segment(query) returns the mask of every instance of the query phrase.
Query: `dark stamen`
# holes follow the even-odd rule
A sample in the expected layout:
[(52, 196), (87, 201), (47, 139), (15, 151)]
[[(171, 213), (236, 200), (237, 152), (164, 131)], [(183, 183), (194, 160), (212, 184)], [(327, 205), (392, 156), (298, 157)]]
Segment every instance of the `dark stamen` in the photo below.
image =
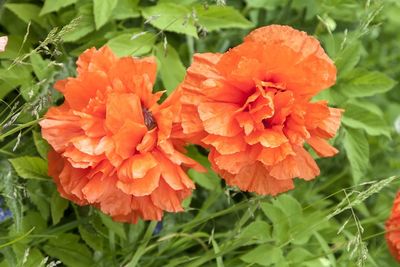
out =
[(144, 118), (144, 122), (148, 130), (150, 130), (154, 129), (157, 125), (157, 124), (151, 112), (146, 108), (142, 107), (142, 111)]

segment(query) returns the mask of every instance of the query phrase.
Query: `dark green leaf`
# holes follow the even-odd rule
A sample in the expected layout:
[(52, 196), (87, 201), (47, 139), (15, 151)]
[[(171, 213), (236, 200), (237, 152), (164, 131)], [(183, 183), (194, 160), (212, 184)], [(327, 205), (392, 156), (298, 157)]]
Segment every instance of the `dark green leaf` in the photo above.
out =
[(58, 234), (57, 237), (49, 239), (49, 242), (43, 246), (45, 252), (52, 257), (56, 258), (63, 262), (66, 266), (80, 267), (84, 267), (93, 266), (93, 262), (92, 255), (90, 251), (87, 246), (79, 242), (79, 236), (73, 234), (67, 233)]
[(29, 198), (37, 208), (44, 219), (47, 220), (50, 215), (50, 205), (48, 197), (44, 191), (42, 185), (42, 183), (38, 183), (35, 181), (31, 180), (27, 182), (27, 190)]
[(50, 204), (51, 210), (52, 220), (54, 225), (60, 222), (60, 221), (64, 215), (64, 211), (68, 208), (69, 203), (66, 199), (62, 198), (57, 190), (55, 190), (52, 195)]
[(50, 148), (50, 147), (46, 140), (44, 140), (39, 132), (35, 131), (33, 131), (33, 138), (36, 149), (41, 157), (45, 159), (47, 159), (47, 155)]
[(100, 215), (102, 222), (106, 225), (109, 230), (113, 232), (119, 236), (123, 239), (126, 239), (126, 234), (122, 223), (115, 222), (108, 216), (101, 213), (100, 214)]

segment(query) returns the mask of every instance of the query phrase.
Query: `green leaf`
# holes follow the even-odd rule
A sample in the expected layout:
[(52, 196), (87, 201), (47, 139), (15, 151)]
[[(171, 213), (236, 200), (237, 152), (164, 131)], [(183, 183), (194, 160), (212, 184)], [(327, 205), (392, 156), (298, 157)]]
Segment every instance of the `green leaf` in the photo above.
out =
[(94, 266), (93, 264), (92, 255), (88, 247), (80, 242), (79, 241), (80, 239), (78, 235), (67, 233), (58, 234), (56, 238), (50, 238), (48, 243), (43, 246), (44, 251), (50, 256), (58, 259), (63, 262), (63, 264), (67, 266), (80, 267)]
[(85, 241), (88, 246), (89, 246), (93, 249), (99, 251), (103, 251), (104, 241), (103, 237), (99, 235), (93, 227), (89, 224), (83, 224), (85, 225), (81, 225), (78, 227), (81, 238)]
[(209, 190), (220, 192), (222, 191), (221, 186), (221, 180), (215, 172), (211, 169), (211, 165), (206, 156), (200, 154), (198, 150), (193, 146), (190, 146), (187, 148), (188, 152), (188, 156), (194, 159), (195, 160), (207, 169), (207, 173), (200, 173), (193, 169), (188, 170), (188, 175), (198, 184), (203, 187)]
[(284, 4), (281, 0), (246, 0), (247, 7), (252, 8), (262, 8), (268, 10), (274, 10)]
[(26, 23), (28, 23), (31, 21), (35, 22), (42, 26), (42, 27), (47, 28), (48, 24), (43, 20), (44, 19), (39, 17), (40, 7), (36, 5), (32, 4), (23, 3), (19, 4), (15, 3), (9, 3), (4, 6), (11, 11), (19, 18)]
[(54, 67), (49, 65), (50, 61), (42, 59), (41, 55), (37, 53), (31, 53), (30, 55), (30, 59), (32, 66), (34, 72), (39, 81), (42, 81), (48, 78), (54, 69)]
[(122, 223), (115, 222), (108, 216), (101, 213), (100, 214), (101, 220), (108, 229), (113, 232), (119, 236), (123, 239), (126, 240), (126, 234)]
[(207, 29), (207, 31), (211, 31), (228, 28), (238, 28), (245, 29), (249, 28), (254, 27), (253, 23), (249, 21), (239, 12), (234, 8), (229, 6), (218, 6), (214, 5), (206, 8), (203, 6), (196, 8), (197, 14), (199, 20), (199, 24)]
[(369, 144), (364, 132), (361, 130), (349, 128), (345, 128), (345, 135), (343, 140), (343, 144), (346, 151), (346, 154), (350, 164), (352, 174), (354, 181), (356, 185), (364, 176), (369, 167)]
[(283, 253), (281, 249), (282, 248), (271, 246), (273, 245), (265, 244), (259, 246), (240, 257), (241, 260), (247, 263), (252, 264), (258, 264), (264, 266), (270, 266), (276, 264), (282, 260), (283, 260)]
[(271, 229), (270, 225), (266, 222), (261, 220), (256, 220), (245, 227), (241, 233), (240, 232), (239, 238), (240, 238), (251, 241), (266, 242), (270, 240), (271, 238)]
[(24, 156), (19, 158), (9, 159), (9, 160), (12, 165), (19, 176), (26, 179), (31, 179), (48, 180), (47, 171), (47, 163), (46, 161), (39, 157)]
[(170, 31), (189, 35), (197, 38), (197, 32), (192, 19), (191, 18), (191, 11), (188, 7), (177, 4), (169, 3), (162, 3), (154, 6), (148, 7), (142, 9), (142, 14), (150, 24), (162, 31)]
[(383, 73), (375, 71), (371, 72), (363, 71), (353, 71), (349, 77), (346, 77), (346, 80), (341, 82), (339, 88), (342, 93), (349, 97), (361, 97), (372, 96), (376, 94), (384, 93), (392, 89), (396, 83), (395, 81)]
[(347, 74), (355, 68), (355, 67), (358, 63), (361, 57), (362, 47), (361, 43), (359, 42), (354, 41), (354, 42), (347, 46), (336, 55), (335, 64), (338, 70), (339, 74), (340, 78), (341, 77)]
[[(292, 264), (299, 264), (305, 261), (307, 261), (307, 259), (312, 259), (314, 255), (307, 250), (301, 247), (295, 247), (288, 253), (287, 258)], [(295, 266), (297, 265), (292, 265)]]
[(290, 224), (290, 226), (294, 227), (295, 226), (302, 222), (303, 216), (302, 208), (299, 202), (293, 197), (287, 194), (283, 194), (279, 196), (278, 196), (274, 202), (274, 205), (280, 208), (286, 215)]
[(50, 204), (51, 210), (52, 220), (54, 225), (60, 222), (60, 221), (64, 215), (65, 210), (68, 208), (69, 203), (66, 199), (62, 198), (57, 190), (54, 190), (53, 194), (52, 195)]
[[(25, 245), (21, 244), (21, 248), (24, 250), (21, 250), (21, 257), (19, 258), (20, 262), (20, 265), (18, 266), (27, 267), (40, 267), (44, 265), (40, 264), (43, 262), (44, 258), (42, 254), (39, 249), (35, 248), (30, 248), (29, 251), (28, 258), (27, 256), (24, 260), (24, 254), (25, 254), (27, 250)], [(13, 248), (15, 252), (15, 245), (14, 245)]]
[[(4, 97), (6, 95), (16, 87), (21, 85), (30, 83), (32, 79), (31, 75), (32, 67), (27, 65), (17, 65), (15, 66), (14, 66), (10, 69), (4, 69), (0, 68), (0, 80), (5, 84), (1, 87), (0, 94), (0, 99)], [(6, 88), (11, 88), (7, 91)]]
[(261, 208), (262, 210), (268, 218), (272, 221), (273, 225), (273, 237), (279, 245), (280, 244), (286, 242), (289, 240), (290, 233), (289, 228), (290, 230), (288, 219), (284, 212), (279, 208), (269, 203), (265, 202), (261, 204)]
[(116, 6), (113, 10), (112, 15), (111, 14), (112, 19), (122, 20), (130, 18), (136, 18), (140, 17), (140, 12), (138, 6), (139, 0), (119, 0)]
[(103, 25), (107, 23), (112, 13), (114, 8), (116, 7), (118, 0), (93, 0), (94, 16), (95, 23), (96, 27), (97, 30), (101, 28)]
[(1, 182), (4, 186), (4, 188), (1, 188), (1, 194), (5, 197), (5, 201), (7, 205), (11, 211), (13, 215), (14, 227), (13, 227), (17, 233), (21, 232), (22, 228), (23, 207), (20, 186), (17, 181), (18, 177), (14, 176), (10, 163), (6, 160), (0, 160), (0, 178)]
[(125, 33), (117, 36), (109, 40), (107, 44), (113, 51), (118, 57), (125, 56), (138, 56), (146, 54), (150, 52), (154, 44), (156, 38), (153, 33), (145, 32), (141, 33), (135, 32), (137, 33)]
[(158, 68), (160, 72), (161, 79), (166, 90), (169, 95), (173, 92), (176, 87), (183, 81), (186, 71), (185, 67), (181, 61), (179, 55), (173, 47), (168, 45), (165, 51), (162, 43), (156, 46), (155, 51), (157, 57), (160, 63)]
[(44, 140), (39, 132), (35, 131), (33, 131), (33, 138), (35, 146), (39, 154), (42, 158), (47, 159), (47, 155), (50, 148), (50, 147), (46, 140)]
[(39, 211), (44, 220), (48, 219), (50, 215), (50, 205), (48, 196), (47, 196), (43, 190), (42, 183), (37, 183), (37, 182), (33, 180), (29, 180), (27, 183), (27, 190), (29, 198), (37, 208)]
[(44, 6), (43, 7), (40, 12), (40, 16), (53, 12), (57, 11), (64, 7), (68, 6), (77, 2), (77, 0), (45, 0)]
[(66, 33), (62, 39), (66, 42), (73, 42), (77, 41), (88, 34), (94, 31), (95, 29), (95, 25), (93, 13), (93, 6), (90, 2), (85, 4), (79, 5), (79, 9), (78, 12), (77, 17), (80, 17), (78, 26), (71, 31)]
[(390, 129), (387, 125), (382, 116), (364, 105), (352, 102), (344, 106), (345, 111), (344, 115), (342, 119), (343, 124), (351, 128), (360, 129), (364, 130), (370, 135), (376, 136), (383, 135), (390, 137)]
[(21, 94), (25, 101), (29, 102), (33, 102), (33, 100), (35, 100), (38, 95), (40, 91), (40, 86), (37, 84), (32, 80), (22, 85), (19, 90)]

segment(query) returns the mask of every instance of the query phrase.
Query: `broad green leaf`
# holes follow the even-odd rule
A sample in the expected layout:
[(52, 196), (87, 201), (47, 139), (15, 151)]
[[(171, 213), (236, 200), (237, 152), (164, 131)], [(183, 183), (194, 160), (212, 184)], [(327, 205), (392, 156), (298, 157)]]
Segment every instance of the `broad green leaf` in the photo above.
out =
[(44, 140), (39, 132), (35, 131), (33, 131), (33, 138), (36, 149), (41, 157), (45, 159), (47, 159), (47, 155), (50, 147), (46, 140)]
[(301, 247), (295, 247), (288, 253), (287, 257), (288, 261), (290, 261), (291, 264), (294, 264), (293, 266), (297, 266), (295, 264), (300, 264), (308, 259), (313, 259), (313, 254), (307, 250)]
[[(179, 3), (181, 5), (191, 5), (197, 2), (199, 0), (180, 0)], [(167, 3), (175, 3), (178, 1), (174, 0), (158, 0), (158, 1), (159, 4), (164, 3), (162, 4)]]
[(142, 9), (142, 14), (150, 24), (162, 31), (170, 31), (189, 35), (197, 38), (197, 31), (192, 18), (191, 17), (192, 10), (187, 7), (177, 4), (170, 3), (162, 4), (162, 3), (154, 6), (148, 7)]
[(40, 91), (40, 86), (33, 80), (30, 81), (22, 85), (19, 90), (21, 94), (25, 101), (30, 102), (36, 99)]
[(156, 46), (155, 51), (157, 57), (160, 63), (158, 67), (163, 85), (167, 91), (169, 96), (183, 80), (186, 72), (186, 68), (182, 63), (180, 59), (179, 55), (173, 47), (168, 44), (165, 51), (162, 43)]
[(268, 218), (272, 221), (273, 225), (273, 237), (279, 245), (280, 244), (286, 242), (289, 240), (290, 232), (290, 228), (288, 219), (284, 212), (279, 208), (269, 203), (265, 202), (261, 204), (261, 208), (262, 210)]
[(46, 23), (44, 19), (39, 17), (40, 7), (36, 5), (32, 4), (24, 3), (9, 3), (5, 5), (5, 7), (10, 10), (19, 18), (26, 23), (28, 23), (31, 21), (35, 22), (42, 26), (42, 27), (47, 28), (48, 24)]
[(188, 172), (189, 176), (198, 184), (203, 187), (209, 190), (221, 192), (221, 180), (215, 172), (211, 169), (211, 165), (206, 156), (204, 156), (198, 152), (196, 148), (192, 146), (190, 146), (186, 149), (188, 150), (188, 155), (199, 163), (207, 169), (207, 173), (201, 173), (191, 168)]
[(338, 70), (339, 76), (341, 77), (347, 74), (355, 68), (355, 67), (358, 63), (360, 59), (362, 50), (362, 46), (360, 42), (358, 42), (354, 41), (354, 42), (347, 46), (336, 55), (335, 64)]
[(249, 28), (254, 27), (253, 23), (249, 21), (238, 11), (232, 7), (226, 6), (217, 6), (213, 5), (206, 8), (202, 6), (196, 8), (197, 14), (199, 20), (199, 24), (207, 29), (207, 31), (211, 31), (216, 30), (228, 28), (240, 28), (245, 29)]
[(79, 5), (78, 13), (77, 16), (80, 17), (79, 24), (78, 26), (71, 31), (66, 33), (63, 38), (64, 42), (73, 42), (77, 41), (88, 34), (94, 31), (95, 29), (95, 25), (93, 13), (93, 6), (90, 2), (85, 4)]
[(122, 223), (115, 222), (108, 216), (101, 213), (100, 214), (101, 219), (105, 226), (107, 226), (108, 229), (116, 234), (125, 240), (126, 238), (126, 234)]
[(7, 95), (10, 91), (16, 87), (21, 85), (30, 83), (32, 79), (31, 75), (32, 67), (28, 65), (15, 65), (10, 69), (6, 69), (0, 68), (0, 80), (5, 84), (1, 87), (0, 94), (0, 99)]
[(290, 224), (292, 227), (297, 225), (302, 222), (303, 216), (302, 208), (299, 202), (293, 197), (287, 194), (283, 194), (279, 196), (278, 196), (274, 202), (273, 202), (275, 207), (276, 206), (280, 208), (286, 215)]
[(89, 224), (84, 224), (79, 226), (79, 232), (81, 237), (86, 243), (89, 246), (93, 249), (98, 251), (102, 251), (104, 248), (104, 240), (102, 236), (98, 234), (94, 228)]
[(116, 6), (113, 10), (111, 17), (113, 19), (121, 20), (129, 18), (135, 18), (140, 17), (140, 12), (138, 6), (139, 0), (119, 0)]
[[(39, 249), (32, 247), (28, 249), (26, 245), (24, 244), (19, 243), (14, 245), (13, 246), (14, 253), (18, 248), (16, 247), (19, 247), (18, 255), (19, 266), (26, 267), (39, 267), (44, 266), (40, 263), (45, 259)], [(29, 252), (26, 258), (24, 256), (26, 252)]]
[(53, 12), (57, 11), (64, 7), (68, 6), (77, 2), (77, 0), (45, 0), (45, 2), (40, 12), (40, 16)]
[(390, 129), (385, 122), (383, 117), (378, 114), (373, 110), (355, 102), (351, 102), (344, 106), (345, 111), (344, 115), (342, 119), (343, 124), (351, 128), (360, 129), (364, 130), (370, 135), (376, 136), (383, 135), (390, 137)]
[(27, 179), (31, 179), (48, 180), (47, 171), (47, 162), (43, 159), (39, 157), (24, 156), (19, 158), (9, 159), (9, 160), (18, 175), (23, 178)]
[(247, 6), (247, 7), (254, 8), (262, 8), (268, 10), (274, 10), (284, 4), (281, 0), (246, 0)]
[(48, 60), (44, 60), (39, 53), (31, 53), (30, 56), (30, 60), (34, 72), (39, 81), (43, 81), (43, 80), (48, 78), (54, 69), (54, 67), (49, 65), (50, 61)]
[(125, 33), (117, 36), (109, 40), (107, 44), (113, 51), (117, 56), (138, 56), (146, 54), (150, 52), (154, 44), (156, 38), (153, 33), (145, 32), (142, 34), (137, 32), (135, 33)]
[(251, 241), (266, 242), (271, 239), (271, 229), (270, 225), (266, 222), (261, 220), (256, 220), (245, 227), (241, 233), (240, 232), (239, 238), (240, 238)]
[(247, 263), (252, 264), (258, 264), (264, 266), (269, 266), (274, 265), (278, 263), (282, 260), (283, 260), (283, 253), (281, 249), (282, 248), (271, 246), (273, 245), (265, 244), (259, 246), (240, 257), (241, 260)]
[(349, 97), (364, 97), (387, 92), (388, 91), (393, 88), (396, 82), (383, 73), (375, 71), (371, 72), (361, 71), (355, 71), (349, 76), (351, 77), (346, 77), (346, 80), (341, 82), (340, 87), (340, 91), (344, 94)]
[(355, 183), (356, 184), (362, 179), (369, 167), (369, 144), (364, 132), (362, 130), (349, 128), (345, 128), (345, 135), (343, 141), (344, 149), (345, 147), (347, 157), (350, 163), (352, 175)]
[(64, 215), (65, 210), (68, 208), (69, 203), (66, 199), (62, 198), (57, 190), (54, 190), (53, 194), (52, 195), (50, 204), (51, 210), (52, 220), (54, 225), (60, 222), (60, 221)]
[(37, 183), (37, 182), (33, 180), (29, 180), (27, 183), (27, 190), (29, 198), (37, 208), (44, 219), (46, 220), (49, 218), (50, 214), (50, 208), (49, 197), (43, 191), (42, 183)]
[(79, 267), (83, 267), (94, 266), (93, 264), (92, 254), (87, 246), (82, 243), (78, 235), (67, 233), (61, 233), (54, 238), (50, 238), (48, 243), (43, 246), (44, 251), (49, 255), (63, 262), (64, 265), (68, 266)]
[(95, 23), (96, 27), (97, 30), (101, 28), (103, 25), (107, 23), (112, 13), (114, 8), (116, 7), (118, 0), (93, 0), (94, 16)]

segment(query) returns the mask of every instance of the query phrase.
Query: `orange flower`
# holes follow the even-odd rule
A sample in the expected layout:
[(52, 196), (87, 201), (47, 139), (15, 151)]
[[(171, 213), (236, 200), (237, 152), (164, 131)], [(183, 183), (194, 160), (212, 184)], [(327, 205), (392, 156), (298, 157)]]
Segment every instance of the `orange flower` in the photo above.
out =
[(77, 78), (69, 78), (56, 83), (54, 87), (65, 95), (65, 101), (61, 106), (51, 108), (40, 123), (43, 136), (55, 150), (49, 153), (49, 173), (54, 179), (61, 195), (80, 205), (94, 205), (116, 220), (126, 222), (136, 222), (139, 217), (145, 220), (161, 220), (163, 211), (178, 212), (183, 210), (181, 204), (182, 200), (191, 194), (194, 184), (183, 171), (182, 166), (200, 168), (194, 161), (177, 151), (170, 137), (173, 122), (180, 108), (175, 99), (167, 99), (161, 106), (157, 103), (163, 92), (151, 93), (156, 76), (156, 65), (153, 58), (136, 59), (131, 57), (117, 59), (109, 48), (104, 47), (99, 50), (93, 48), (84, 52), (77, 61)]
[(243, 43), (223, 54), (206, 53), (196, 54), (183, 82), (176, 92), (182, 95), (181, 133), (189, 140), (210, 148), (209, 158), (215, 171), (221, 175), (229, 185), (237, 186), (243, 190), (265, 194), (275, 195), (293, 188), (293, 178), (312, 179), (319, 174), (319, 169), (313, 158), (304, 148), (305, 143), (311, 146), (320, 157), (330, 157), (339, 152), (325, 140), (334, 136), (340, 124), (341, 110), (328, 107), (326, 101), (310, 102), (311, 98), (322, 90), (334, 84), (336, 79), (336, 68), (324, 51), (317, 40), (303, 32), (298, 31), (286, 26), (273, 25), (257, 29), (249, 34)]
[(400, 262), (400, 192), (398, 192), (394, 201), (394, 202), (391, 214), (389, 218), (386, 222), (385, 227), (386, 232), (385, 236), (387, 244), (391, 253), (396, 260)]

